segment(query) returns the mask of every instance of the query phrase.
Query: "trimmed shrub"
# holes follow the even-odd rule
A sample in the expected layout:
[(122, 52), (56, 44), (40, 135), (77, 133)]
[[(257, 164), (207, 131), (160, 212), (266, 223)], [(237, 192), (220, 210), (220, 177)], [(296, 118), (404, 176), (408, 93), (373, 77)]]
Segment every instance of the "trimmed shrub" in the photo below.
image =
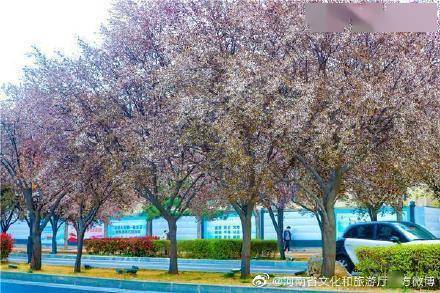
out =
[[(408, 287), (416, 287), (439, 288), (440, 272), (440, 244), (407, 244), (405, 245), (397, 245), (382, 247), (361, 247), (356, 251), (359, 261), (356, 267), (364, 277), (374, 277), (384, 276), (399, 281), (392, 284)], [(428, 283), (432, 281), (433, 278), (435, 284), (433, 286)]]
[(168, 240), (154, 240), (153, 242), (153, 246), (154, 256), (165, 257), (167, 257), (169, 254), (170, 241)]
[[(238, 239), (197, 239), (195, 240), (183, 240), (178, 242), (178, 252), (180, 257), (201, 259), (205, 258), (210, 259), (237, 259), (241, 257), (241, 252), (242, 240)], [(274, 257), (277, 251), (277, 245), (276, 241), (270, 240), (252, 240), (251, 245), (251, 257)]]
[(252, 240), (251, 247), (251, 251), (252, 257), (261, 257), (274, 258), (278, 250), (277, 242), (274, 240)]
[(0, 256), (1, 260), (3, 260), (7, 258), (11, 252), (13, 248), (13, 239), (10, 234), (5, 233), (1, 233), (0, 236)]
[[(158, 240), (157, 238), (145, 237), (137, 238), (112, 238), (90, 239), (85, 240), (85, 248), (87, 252), (91, 254), (108, 255), (141, 256), (155, 256), (164, 257), (168, 256), (170, 244), (169, 240)], [(196, 239), (192, 240), (184, 240), (178, 241), (178, 251), (179, 257), (185, 258), (206, 259), (239, 259), (241, 255), (241, 250), (242, 240), (238, 239)], [(277, 251), (277, 243), (273, 240), (252, 240), (251, 247), (251, 257), (274, 257)]]
[(200, 259), (209, 258), (209, 257), (211, 253), (211, 247), (207, 241), (203, 239), (196, 239), (194, 240), (184, 240), (178, 241), (178, 252), (180, 257), (193, 258)]
[(157, 254), (156, 247), (153, 242), (158, 238), (152, 237), (137, 237), (133, 238), (107, 238), (85, 239), (85, 248), (87, 252), (91, 254), (106, 255), (114, 255), (137, 256), (154, 256)]
[(241, 252), (242, 240), (236, 239), (206, 239), (205, 241), (209, 247), (210, 255), (206, 258), (219, 259), (235, 259), (240, 258)]

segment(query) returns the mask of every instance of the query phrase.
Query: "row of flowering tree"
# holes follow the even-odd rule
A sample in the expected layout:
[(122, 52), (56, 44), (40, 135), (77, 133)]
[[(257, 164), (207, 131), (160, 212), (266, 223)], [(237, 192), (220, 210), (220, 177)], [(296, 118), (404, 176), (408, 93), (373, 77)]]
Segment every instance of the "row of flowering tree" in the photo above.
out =
[(241, 275), (250, 275), (251, 218), (256, 207), (262, 205), (268, 208), (281, 248), (282, 214), (286, 206), (293, 201), (315, 214), (321, 227), (323, 246), (323, 276), (334, 275), (336, 228), (334, 206), (348, 192), (368, 205), (374, 218), (377, 202), (388, 203), (398, 200), (398, 194), (415, 181), (437, 182), (438, 167), (439, 122), (439, 35), (414, 33), (389, 34), (343, 33), (310, 33), (305, 25), (304, 6), (293, 1), (182, 1), (178, 0), (152, 1), (123, 0), (115, 2), (109, 22), (102, 28), (100, 45), (81, 43), (79, 57), (71, 58), (61, 55), (49, 59), (37, 51), (34, 66), (27, 68), (21, 84), (8, 87), (9, 103), (2, 104), (2, 176), (21, 196), (32, 224), (33, 247), (32, 268), (41, 269), (41, 231), (56, 211), (68, 205), (65, 217), (73, 223), (78, 235), (78, 256), (74, 271), (79, 271), (84, 231), (93, 222), (136, 207), (146, 202), (158, 210), (168, 223), (171, 243), (169, 273), (178, 273), (176, 235), (178, 218), (189, 211), (200, 214), (215, 208), (232, 207), (240, 217), (243, 235)]

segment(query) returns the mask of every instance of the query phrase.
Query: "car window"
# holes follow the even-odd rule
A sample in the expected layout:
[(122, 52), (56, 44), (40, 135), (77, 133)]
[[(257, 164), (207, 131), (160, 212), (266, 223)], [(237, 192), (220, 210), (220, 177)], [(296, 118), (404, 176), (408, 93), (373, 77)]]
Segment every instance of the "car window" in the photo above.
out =
[(368, 239), (372, 239), (373, 237), (373, 231), (374, 225), (360, 225), (350, 228), (344, 235), (344, 237), (347, 238)]
[(424, 228), (420, 226), (415, 224), (401, 223), (396, 223), (396, 226), (411, 240), (435, 240), (436, 238), (434, 235)]
[(377, 230), (377, 237), (375, 237), (379, 240), (390, 241), (391, 237), (399, 237), (397, 238), (401, 241), (405, 241), (400, 233), (393, 227), (389, 225), (378, 225)]
[(354, 238), (354, 234), (355, 234), (356, 227), (353, 227), (349, 229), (344, 233), (344, 238)]
[(356, 238), (363, 239), (373, 239), (373, 231), (374, 225), (362, 225), (356, 228), (357, 232)]

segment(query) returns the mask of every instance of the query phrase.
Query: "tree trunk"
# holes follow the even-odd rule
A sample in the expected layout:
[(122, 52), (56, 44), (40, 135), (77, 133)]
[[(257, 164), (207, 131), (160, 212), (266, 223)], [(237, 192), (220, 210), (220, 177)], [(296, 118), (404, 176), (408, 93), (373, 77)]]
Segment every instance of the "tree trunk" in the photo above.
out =
[(77, 231), (77, 252), (75, 261), (74, 272), (76, 273), (80, 273), (81, 271), (81, 262), (83, 247), (85, 231), (85, 229), (81, 230), (83, 231)]
[(403, 221), (403, 214), (401, 209), (397, 209), (399, 210), (396, 210), (396, 220), (400, 222)]
[(41, 235), (40, 222), (38, 216), (34, 221), (32, 227), (32, 251), (30, 267), (33, 270), (37, 270), (35, 271), (41, 270)]
[(377, 221), (378, 215), (378, 209), (376, 209), (372, 207), (368, 207), (368, 213), (371, 221)]
[(5, 222), (7, 221), (2, 221), (1, 225), (2, 227), (2, 233), (8, 233), (9, 227), (11, 227), (11, 225), (7, 223)]
[(397, 206), (395, 207), (396, 213), (396, 220), (400, 222), (403, 221), (403, 198), (401, 197), (399, 197), (397, 201)]
[(29, 221), (27, 222), (29, 229), (29, 235), (27, 241), (27, 263), (30, 264), (32, 259), (32, 251), (33, 233), (33, 228), (34, 218), (30, 213), (29, 217)]
[(170, 249), (169, 252), (169, 268), (168, 273), (171, 274), (178, 274), (177, 252), (177, 228), (176, 219), (171, 216), (171, 217), (167, 218), (167, 219), (169, 230)]
[(286, 259), (285, 255), (284, 246), (283, 236), (284, 220), (284, 209), (277, 208), (277, 219), (275, 219), (275, 216), (272, 208), (268, 206), (268, 211), (273, 225), (277, 235), (277, 246), (280, 254), (280, 258), (281, 260), (285, 260)]
[(284, 209), (278, 208), (277, 211), (277, 217), (278, 219), (277, 223), (278, 229), (276, 229), (277, 237), (277, 243), (280, 254), (280, 258), (281, 260), (285, 260), (286, 259), (284, 247), (283, 233), (284, 223)]
[(1, 220), (1, 232), (3, 233), (7, 233), (7, 231), (8, 231), (10, 227), (15, 221), (11, 221), (13, 220), (10, 218), (6, 218), (8, 219)]
[(52, 248), (51, 253), (53, 254), (57, 254), (57, 233), (58, 229), (56, 227), (55, 230), (52, 226)]
[(104, 238), (108, 238), (108, 226), (109, 226), (108, 222), (104, 222)]
[(29, 264), (31, 263), (32, 255), (32, 245), (33, 239), (31, 231), (27, 239), (27, 248), (26, 246), (27, 252), (27, 263)]
[(57, 254), (57, 233), (59, 228), (58, 225), (59, 219), (56, 215), (52, 216), (50, 220), (52, 231), (52, 239), (51, 244), (52, 242), (52, 248), (51, 253), (53, 254)]
[(0, 221), (1, 228), (1, 232), (3, 233), (7, 233), (7, 232), (12, 225), (13, 224), (18, 220), (17, 209), (17, 205), (16, 203), (12, 210), (10, 210), (6, 213), (4, 214)]
[(277, 231), (277, 244), (280, 255), (280, 259), (283, 260), (285, 260), (286, 259), (284, 247), (283, 232), (281, 231), (282, 232)]
[(336, 251), (336, 224), (334, 212), (334, 206), (328, 206), (325, 211), (326, 215), (322, 217), (322, 229), (321, 233), (322, 233), (323, 246), (322, 250), (323, 254), (322, 277), (332, 277), (335, 271)]
[(319, 213), (323, 245), (322, 252), (323, 260), (321, 276), (329, 278), (333, 277), (335, 272), (336, 250), (336, 223), (334, 207), (337, 197), (341, 190), (343, 176), (345, 168), (339, 167), (333, 171), (329, 180), (323, 190), (323, 194), (322, 209)]
[[(26, 219), (29, 229), (29, 235), (27, 243), (27, 249), (28, 263), (30, 264), (32, 263), (33, 245), (34, 240), (32, 239), (34, 238), (33, 233), (36, 214), (33, 208), (32, 195), (32, 188), (23, 188), (22, 191), (24, 199), (25, 206), (27, 211), (27, 219)], [(41, 240), (41, 235), (40, 238)]]
[(57, 240), (58, 224), (58, 217), (57, 219), (54, 215), (50, 221), (52, 230), (52, 249), (51, 253), (53, 254), (57, 254)]
[(249, 277), (250, 273), (250, 268), (251, 246), (251, 232), (252, 208), (248, 207), (246, 212), (240, 217), (241, 221), (242, 229), (242, 235), (243, 237), (242, 241), (241, 262), (241, 278), (245, 278)]

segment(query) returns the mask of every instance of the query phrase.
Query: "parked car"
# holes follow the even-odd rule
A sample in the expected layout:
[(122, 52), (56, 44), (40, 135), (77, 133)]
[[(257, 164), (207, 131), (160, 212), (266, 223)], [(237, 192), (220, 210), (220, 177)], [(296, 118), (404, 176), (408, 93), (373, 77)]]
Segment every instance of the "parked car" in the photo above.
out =
[(431, 232), (419, 225), (409, 222), (385, 221), (378, 222), (369, 222), (353, 224), (347, 228), (342, 237), (336, 241), (336, 260), (346, 267), (349, 272), (352, 272), (359, 261), (356, 254), (356, 249), (361, 246), (373, 247), (374, 246), (382, 246), (395, 245), (400, 243), (404, 244), (429, 243), (440, 243), (440, 239), (436, 238)]

